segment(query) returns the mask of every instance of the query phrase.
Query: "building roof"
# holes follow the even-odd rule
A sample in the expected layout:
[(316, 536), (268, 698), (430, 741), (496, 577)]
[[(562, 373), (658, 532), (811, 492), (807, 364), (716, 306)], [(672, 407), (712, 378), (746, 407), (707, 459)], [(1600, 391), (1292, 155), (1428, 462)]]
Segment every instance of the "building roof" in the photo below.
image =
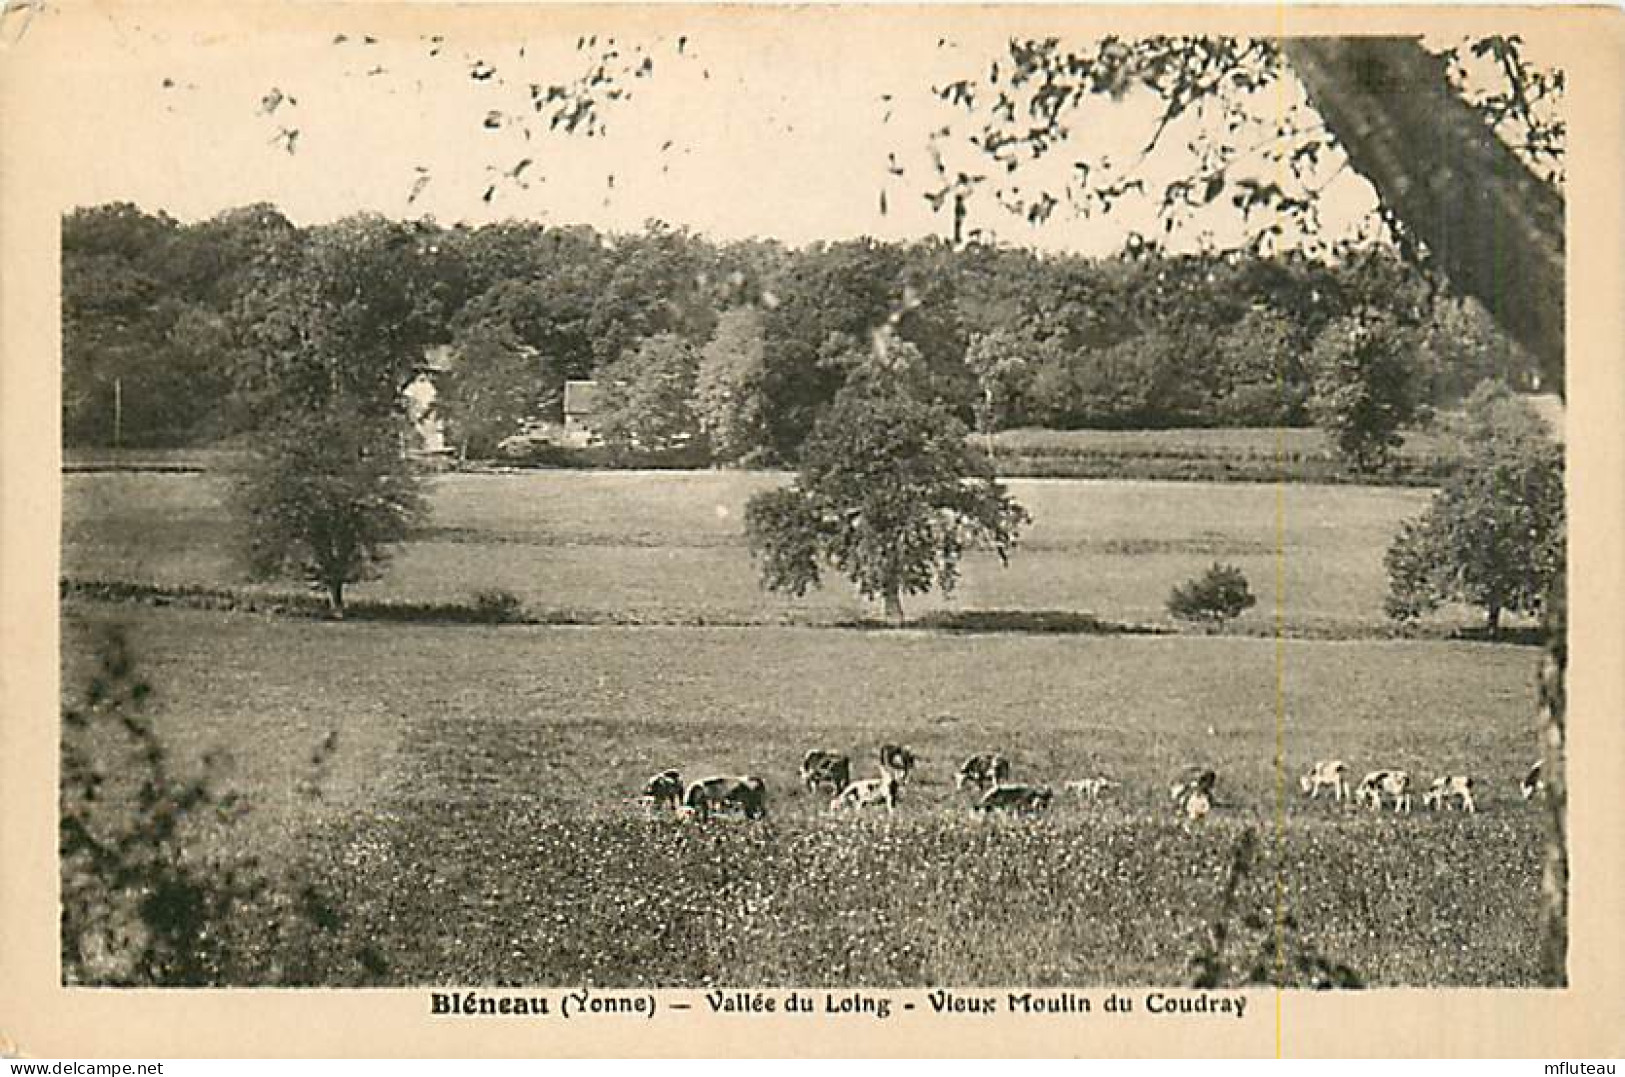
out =
[(564, 391), (564, 412), (566, 416), (578, 416), (595, 414), (599, 403), (599, 388), (597, 382), (592, 380), (570, 380), (565, 382)]

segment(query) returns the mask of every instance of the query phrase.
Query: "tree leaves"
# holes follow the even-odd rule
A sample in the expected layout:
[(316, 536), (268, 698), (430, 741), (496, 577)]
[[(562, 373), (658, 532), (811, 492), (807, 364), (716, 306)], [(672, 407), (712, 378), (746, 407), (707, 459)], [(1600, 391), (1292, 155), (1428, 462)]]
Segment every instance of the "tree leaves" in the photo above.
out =
[(1403, 525), (1384, 558), (1391, 585), (1384, 609), (1392, 619), (1411, 621), (1448, 601), (1464, 601), (1485, 609), (1490, 630), (1497, 630), (1502, 612), (1537, 612), (1565, 566), (1566, 524), (1563, 454), (1523, 403), (1497, 383), (1486, 383), (1469, 400), (1461, 463), (1421, 515)]
[[(1293, 233), (1313, 247), (1319, 234), (1318, 196), (1346, 166), (1328, 130), (1308, 108), (1295, 103), (1283, 113), (1275, 85), (1287, 72), (1280, 49), (1271, 39), (1200, 37), (1105, 38), (1091, 45), (1068, 47), (1058, 37), (1010, 39), (1004, 54), (990, 59), (981, 73), (933, 85), (933, 95), (962, 114), (963, 119), (927, 141), (939, 163), (954, 137), (982, 158), (983, 168), (965, 168), (967, 175), (1012, 174), (1075, 142), (1072, 129), (1081, 109), (1096, 99), (1122, 100), (1131, 91), (1149, 94), (1161, 104), (1136, 160), (1124, 167), (1081, 150), (1070, 182), (1050, 182), (1033, 190), (1001, 189), (997, 202), (1030, 225), (1049, 219), (1051, 200), (1071, 203), (1081, 214), (1108, 213), (1145, 178), (1140, 169), (1176, 129), (1191, 131), (1186, 149), (1192, 163), (1164, 182), (1156, 195), (1163, 231), (1174, 235), (1189, 224), (1193, 211), (1215, 204), (1226, 185), (1237, 192), (1230, 202), (1249, 219), (1259, 210), (1261, 223), (1244, 242), (1254, 246)], [(1487, 37), (1468, 43), (1477, 68), (1470, 72), (1456, 48), (1445, 52), (1454, 86), (1533, 167), (1560, 183), (1565, 129), (1555, 106), (1564, 88), (1563, 72), (1541, 70), (1526, 62), (1517, 37)], [(975, 185), (963, 181), (924, 192), (934, 211), (940, 211), (955, 194), (969, 200)], [(945, 178), (952, 169), (940, 163), (937, 173)]]
[(848, 577), (863, 597), (884, 600), (888, 616), (901, 619), (901, 597), (937, 588), (950, 593), (957, 583), (961, 557), (970, 546), (986, 546), (1005, 559), (1030, 516), (967, 450), (964, 427), (944, 410), (898, 394), (851, 389), (843, 393), (816, 427), (804, 453), (801, 471), (793, 486), (755, 496), (747, 506), (747, 534), (766, 588), (799, 595), (819, 583), (821, 562)]

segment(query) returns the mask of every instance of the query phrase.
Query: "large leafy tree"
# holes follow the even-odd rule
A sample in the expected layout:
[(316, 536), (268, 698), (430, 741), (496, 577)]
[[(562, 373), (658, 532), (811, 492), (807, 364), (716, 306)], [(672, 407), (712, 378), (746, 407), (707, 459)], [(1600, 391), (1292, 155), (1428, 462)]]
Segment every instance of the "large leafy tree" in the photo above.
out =
[(615, 238), (600, 295), (596, 296), (588, 326), (595, 358), (600, 368), (623, 358), (650, 337), (669, 333), (697, 346), (709, 338), (715, 326), (714, 284), (717, 279), (713, 248), (683, 229), (673, 229), (652, 221), (642, 234)]
[(1051, 349), (1049, 342), (1030, 330), (1000, 327), (987, 332), (974, 334), (966, 351), (965, 363), (976, 378), (979, 394), (975, 409), (977, 428), (984, 438), (988, 453), (992, 456), (993, 434), (997, 431), (1020, 422), (1025, 416), (1034, 369)]
[(301, 245), (272, 251), (254, 266), (254, 281), (235, 312), (243, 347), (237, 388), (266, 419), (342, 406), (372, 418), (402, 412), (402, 391), (422, 367), (428, 345), (444, 341), (452, 307), (440, 262), (446, 257), (432, 228), (363, 214), (311, 230)]
[(906, 307), (902, 279), (903, 258), (897, 248), (868, 239), (809, 247), (783, 267), (783, 272), (768, 284), (772, 300), (764, 313), (767, 368), (764, 383), (772, 456), (782, 461), (796, 461), (812, 428), (843, 385), (847, 370), (842, 358), (864, 348), (872, 332), (887, 324), (892, 313)]
[(261, 442), (238, 478), (233, 497), (249, 567), (261, 578), (301, 577), (325, 593), (332, 616), (343, 618), (346, 586), (375, 576), (387, 564), (392, 549), (427, 512), (420, 478), (399, 446), (400, 425), (389, 415), (370, 414), (363, 408), (332, 406), (321, 410), (286, 415), (261, 433)]
[(305, 244), (256, 265), (257, 279), (238, 309), (246, 350), (239, 370), (240, 390), (255, 403), (260, 419), (251, 456), (236, 479), (234, 501), (245, 536), (249, 564), (260, 576), (298, 576), (325, 590), (335, 616), (343, 615), (345, 586), (373, 575), (423, 512), (422, 481), (405, 455), (406, 387), (422, 366), (426, 348), (444, 332), (444, 274), (436, 263), (441, 253), (431, 233), (374, 217), (356, 217), (314, 231)]
[[(1228, 202), (1256, 223), (1249, 241), (1262, 250), (1293, 230), (1317, 244), (1319, 193), (1347, 166), (1371, 183), (1391, 239), (1414, 261), (1428, 260), (1459, 294), (1477, 299), (1538, 366), (1544, 387), (1563, 392), (1565, 253), (1563, 175), (1566, 129), (1560, 110), (1565, 75), (1530, 64), (1516, 36), (1488, 36), (1432, 53), (1416, 39), (1352, 37), (1284, 40), (1188, 37), (1108, 38), (1071, 48), (1057, 38), (1013, 40), (985, 71), (933, 87), (940, 97), (963, 109), (969, 125), (949, 125), (934, 133), (935, 188), (926, 197), (951, 216), (955, 239), (967, 238), (968, 203), (982, 191), (996, 191), (1000, 203), (1033, 221), (1045, 220), (1063, 203), (1080, 212), (1108, 212), (1134, 190), (1148, 190), (1141, 166), (1169, 132), (1195, 116), (1191, 164), (1161, 185), (1159, 214), (1166, 232), (1177, 231), (1207, 207)], [(1558, 575), (1547, 610), (1550, 629), (1541, 675), (1541, 713), (1550, 781), (1541, 957), (1545, 982), (1566, 984), (1567, 882), (1562, 761), (1566, 741), (1562, 580)], [(1084, 104), (1137, 89), (1149, 91), (1162, 106), (1142, 152), (1123, 167), (1079, 151), (1059, 190), (1040, 181), (1018, 188), (997, 178), (1031, 174), (1023, 166), (1066, 149)], [(1290, 71), (1306, 93), (1301, 109), (1257, 108), (1252, 95), (1274, 87)], [(980, 165), (961, 166), (936, 143), (945, 140), (968, 146)], [(1475, 80), (1473, 68), (1502, 76)]]
[(826, 566), (846, 576), (865, 599), (880, 599), (886, 616), (895, 623), (903, 621), (903, 597), (937, 588), (950, 593), (958, 581), (960, 560), (968, 548), (987, 545), (1005, 560), (1030, 517), (967, 446), (964, 426), (942, 406), (923, 403), (899, 392), (877, 394), (847, 390), (819, 421), (806, 447), (801, 470), (792, 485), (755, 495), (746, 506), (747, 535), (766, 589), (800, 595), (820, 584)]
[[(62, 221), (63, 434), (66, 444), (179, 445), (228, 431), (233, 421), (227, 407), (231, 348), (224, 315), (236, 295), (234, 274), (205, 268), (227, 232), (212, 221), (190, 228), (122, 203), (71, 212)], [(252, 253), (245, 244), (243, 262)]]
[(530, 347), (498, 329), (472, 331), (460, 337), (450, 367), (435, 374), (434, 413), (442, 418), (460, 460), (492, 457), (502, 440), (520, 431), (526, 420), (536, 415), (544, 395), (542, 371), (545, 365), (540, 355)]
[(672, 333), (662, 333), (646, 339), (635, 349), (600, 371), (600, 402), (596, 422), (597, 432), (605, 443), (615, 448), (660, 453), (688, 445), (700, 432), (700, 422), (695, 410), (696, 384), (700, 362), (699, 353), (685, 340)]
[(1271, 306), (1260, 306), (1249, 311), (1226, 329), (1214, 344), (1217, 390), (1212, 406), (1214, 417), (1224, 423), (1245, 426), (1297, 426), (1303, 421), (1309, 392), (1304, 367), (1300, 331), (1291, 318)]
[(1386, 466), (1402, 443), (1401, 428), (1413, 418), (1417, 404), (1417, 373), (1413, 370), (1414, 338), (1387, 313), (1372, 309), (1366, 309), (1328, 324), (1314, 343), (1310, 358), (1315, 390), (1309, 406), (1341, 454), (1357, 471), (1374, 472)]
[(1397, 620), (1411, 620), (1447, 601), (1460, 601), (1483, 608), (1489, 632), (1498, 633), (1503, 612), (1538, 612), (1564, 568), (1565, 517), (1563, 452), (1524, 403), (1497, 383), (1485, 383), (1467, 403), (1461, 463), (1423, 513), (1402, 526), (1384, 559), (1391, 579), (1386, 611)]
[(753, 307), (737, 307), (721, 313), (713, 336), (700, 351), (700, 362), (696, 378), (694, 408), (701, 428), (709, 442), (714, 459), (723, 462), (747, 461), (762, 454), (768, 447), (764, 382), (766, 374), (766, 349), (761, 313)]

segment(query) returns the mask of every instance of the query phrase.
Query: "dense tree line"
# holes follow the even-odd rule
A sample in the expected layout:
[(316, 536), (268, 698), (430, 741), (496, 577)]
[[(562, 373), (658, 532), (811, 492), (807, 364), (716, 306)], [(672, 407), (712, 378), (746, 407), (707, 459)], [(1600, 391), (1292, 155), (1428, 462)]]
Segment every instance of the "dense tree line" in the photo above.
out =
[[(1364, 406), (1411, 421), (1419, 409), (1456, 403), (1488, 374), (1532, 369), (1476, 304), (1452, 298), (1387, 249), (1350, 250), (1328, 263), (1293, 254), (1168, 255), (1128, 252), (1103, 260), (932, 240), (903, 244), (861, 239), (790, 249), (771, 241), (717, 242), (654, 222), (633, 236), (515, 221), (474, 228), (358, 217), (328, 225), (297, 228), (272, 206), (247, 206), (192, 225), (121, 203), (71, 212), (63, 221), (63, 421), (67, 444), (165, 446), (217, 442), (253, 430), (266, 419), (265, 386), (288, 387), (281, 365), (304, 348), (344, 354), (307, 372), (324, 381), (299, 390), (309, 405), (343, 387), (353, 399), (387, 400), (419, 370), (426, 348), (448, 344), (452, 365), (436, 375), (442, 413), (459, 448), (486, 456), (529, 415), (557, 415), (566, 379), (596, 377), (605, 385), (605, 435), (627, 445), (656, 450), (701, 439), (717, 460), (791, 463), (841, 390), (872, 369), (881, 350), (915, 395), (981, 432), (1026, 425), (1059, 428), (1336, 424)], [(337, 314), (317, 324), (299, 313), (314, 303)]]

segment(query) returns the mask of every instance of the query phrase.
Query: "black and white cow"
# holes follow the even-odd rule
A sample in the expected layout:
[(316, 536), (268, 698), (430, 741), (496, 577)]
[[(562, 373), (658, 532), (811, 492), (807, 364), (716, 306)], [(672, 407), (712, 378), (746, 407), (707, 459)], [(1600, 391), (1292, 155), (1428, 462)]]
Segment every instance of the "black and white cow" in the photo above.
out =
[(963, 789), (968, 783), (980, 789), (1002, 785), (1010, 775), (1010, 765), (1008, 759), (997, 753), (984, 753), (971, 756), (962, 763), (955, 776), (956, 788)]
[(899, 783), (907, 783), (917, 763), (917, 757), (908, 747), (894, 744), (885, 744), (880, 747), (879, 756), (880, 766), (883, 774), (895, 775)]
[(684, 798), (685, 789), (678, 770), (669, 769), (649, 778), (643, 792), (643, 799), (647, 810), (651, 812), (663, 808), (675, 810), (681, 806)]
[(686, 816), (702, 821), (708, 820), (713, 811), (741, 810), (747, 819), (761, 819), (767, 816), (766, 787), (761, 778), (752, 776), (726, 777), (719, 776), (697, 781), (690, 785), (685, 796), (682, 811)]
[(1544, 759), (1535, 762), (1520, 781), (1520, 791), (1524, 800), (1528, 801), (1545, 791), (1546, 785), (1543, 776)]
[(1315, 799), (1323, 788), (1331, 788), (1335, 801), (1340, 803), (1346, 800), (1350, 794), (1347, 765), (1341, 760), (1323, 760), (1315, 763), (1300, 779), (1300, 787), (1303, 793)]
[(1367, 773), (1355, 791), (1354, 797), (1356, 804), (1366, 804), (1374, 811), (1380, 810), (1385, 798), (1392, 798), (1395, 812), (1409, 814), (1412, 808), (1411, 778), (1407, 772), (1400, 770), (1379, 770)]
[(1170, 784), (1170, 800), (1183, 807), (1193, 794), (1200, 793), (1211, 799), (1217, 780), (1216, 772), (1210, 768), (1199, 766), (1191, 766), (1185, 768), (1177, 774)]
[(995, 812), (1005, 812), (1021, 816), (1030, 816), (1043, 813), (1049, 809), (1053, 794), (1049, 788), (1020, 785), (996, 785), (985, 793), (971, 811), (977, 816), (984, 818)]
[(1476, 783), (1470, 776), (1462, 775), (1437, 777), (1432, 783), (1429, 789), (1422, 797), (1424, 806), (1436, 810), (1450, 807), (1449, 801), (1457, 801), (1466, 813), (1477, 813), (1473, 792)]
[(822, 786), (828, 786), (832, 793), (838, 794), (850, 784), (851, 765), (848, 755), (832, 751), (816, 749), (807, 752), (803, 758), (800, 769), (800, 777), (809, 792), (815, 792)]
[(901, 782), (897, 775), (887, 772), (878, 777), (860, 780), (847, 785), (830, 803), (830, 811), (838, 811), (844, 808), (859, 810), (868, 806), (883, 805), (890, 811), (894, 811), (898, 802)]

